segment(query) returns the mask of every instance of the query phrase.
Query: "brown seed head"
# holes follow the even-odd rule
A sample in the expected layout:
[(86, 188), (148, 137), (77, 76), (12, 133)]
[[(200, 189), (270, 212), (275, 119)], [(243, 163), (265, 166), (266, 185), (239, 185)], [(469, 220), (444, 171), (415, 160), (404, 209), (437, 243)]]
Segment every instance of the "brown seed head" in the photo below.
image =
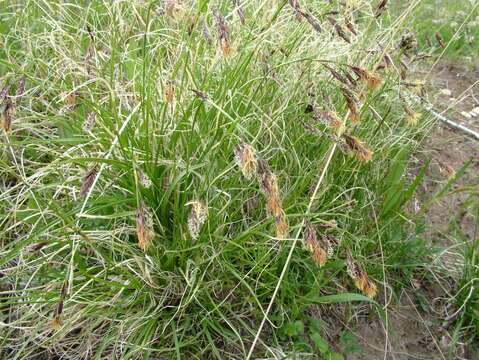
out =
[(229, 57), (233, 55), (233, 49), (228, 41), (222, 41), (221, 45), (221, 49), (223, 54), (225, 57)]
[(375, 16), (376, 18), (381, 17), (379, 16), (387, 10), (386, 4), (387, 5), (388, 0), (382, 0), (380, 4), (379, 4), (377, 9), (376, 10)]
[(0, 114), (0, 122), (3, 129), (7, 132), (11, 130), (12, 120), (12, 115), (11, 115), (13, 108), (13, 104), (9, 96), (8, 98), (8, 95), (5, 99), (3, 108)]
[(245, 25), (245, 18), (244, 13), (241, 7), (241, 3), (240, 0), (232, 0), (232, 1), (236, 8), (236, 12), (237, 12), (239, 18), (242, 25)]
[(230, 31), (225, 18), (224, 17), (218, 10), (215, 6), (213, 9), (213, 15), (216, 23), (218, 39), (223, 43), (224, 42), (228, 42), (229, 44), (229, 37)]
[(258, 162), (256, 156), (256, 152), (249, 144), (243, 143), (239, 148), (235, 148), (234, 152), (237, 163), (244, 177), (249, 180), (253, 178), (253, 176), (257, 173), (258, 169)]
[(301, 21), (303, 16), (301, 11), (300, 6), (297, 0), (288, 0), (289, 5), (292, 7), (295, 14), (296, 19), (299, 21)]
[(342, 134), (343, 133), (345, 128), (345, 124), (343, 120), (339, 118), (337, 114), (335, 113), (336, 112), (319, 109), (314, 109), (314, 113), (313, 118), (318, 121), (321, 122), (325, 123), (329, 126), (335, 130), (335, 132), (338, 136)]
[(142, 199), (141, 198), (139, 208), (137, 209), (136, 222), (136, 228), (138, 240), (138, 245), (142, 250), (146, 250), (151, 243), (155, 235), (153, 227), (153, 217), (150, 211)]
[(82, 195), (82, 196), (86, 194), (90, 188), (94, 180), (96, 173), (96, 171), (94, 167), (90, 169), (84, 177), (80, 191), (80, 195)]
[(212, 45), (213, 41), (212, 40), (207, 26), (203, 19), (201, 20), (202, 28), (202, 34), (206, 41), (208, 45)]
[(165, 3), (165, 10), (166, 14), (172, 18), (177, 21), (182, 19), (185, 14), (185, 10), (183, 6), (181, 4), (174, 0), (166, 0)]
[(60, 328), (62, 324), (61, 320), (61, 316), (63, 309), (63, 300), (60, 300), (57, 304), (51, 321), (51, 325), (54, 329), (58, 329)]
[(408, 124), (413, 125), (417, 125), (418, 122), (421, 116), (421, 113), (415, 111), (409, 108), (405, 107), (404, 109), (406, 113), (406, 117), (405, 118)]
[(302, 11), (298, 10), (298, 13), (305, 18), (308, 22), (313, 28), (313, 29), (319, 33), (323, 32), (322, 31), (321, 27), (317, 19), (311, 15)]
[(359, 107), (354, 95), (351, 91), (346, 88), (340, 88), (341, 92), (342, 92), (345, 99), (350, 112), (350, 117), (353, 122), (359, 122), (360, 120), (360, 116)]
[(208, 207), (200, 201), (191, 201), (185, 205), (192, 205), (192, 209), (188, 219), (188, 229), (192, 238), (195, 240), (198, 238), (201, 228), (208, 216)]
[(330, 72), (332, 76), (342, 83), (347, 86), (350, 86), (350, 84), (347, 79), (332, 68), (326, 65), (324, 65)]
[(351, 43), (351, 41), (349, 37), (344, 30), (342, 26), (338, 23), (337, 22), (334, 26), (335, 30), (339, 37), (340, 37), (348, 43)]
[(51, 326), (56, 330), (60, 329), (62, 322), (60, 316), (54, 316), (51, 321)]
[(364, 85), (370, 88), (375, 89), (379, 87), (381, 85), (382, 79), (379, 75), (372, 73), (369, 71), (365, 69), (360, 69), (362, 68), (352, 66), (351, 68), (355, 73), (358, 77), (359, 82)]
[(435, 37), (436, 39), (439, 44), (442, 48), (445, 48), (445, 43), (442, 37), (437, 33), (436, 32)]
[(196, 25), (197, 21), (197, 17), (193, 15), (193, 16), (190, 17), (188, 21), (188, 25), (187, 32), (189, 36), (191, 36)]
[(356, 31), (352, 22), (350, 21), (348, 17), (347, 18), (346, 16), (345, 21), (346, 26), (351, 33), (355, 35), (357, 35), (357, 31)]
[(205, 93), (201, 91), (194, 89), (190, 89), (195, 95), (203, 99), (207, 99), (208, 97), (209, 96)]
[(365, 147), (363, 142), (357, 138), (353, 136), (346, 133), (341, 134), (344, 138), (346, 142), (346, 144), (348, 148), (354, 155), (357, 159), (358, 160), (362, 162), (369, 162), (372, 158), (372, 154), (373, 156), (374, 152)]
[(377, 289), (376, 285), (372, 282), (366, 273), (360, 267), (359, 269), (359, 273), (358, 277), (353, 280), (357, 288), (363, 292), (363, 294), (371, 298), (375, 297), (377, 293)]
[(304, 229), (304, 243), (306, 248), (311, 252), (314, 262), (320, 267), (324, 266), (327, 262), (328, 256), (327, 252), (322, 248), (320, 243), (317, 238), (317, 234), (316, 230), (309, 221), (306, 221)]
[(1, 106), (3, 102), (9, 93), (9, 91), (12, 85), (10, 84), (6, 84), (2, 89), (0, 92), (0, 106)]
[(260, 177), (260, 184), (262, 188), (266, 195), (267, 200), (266, 207), (269, 213), (270, 213), (277, 217), (281, 217), (284, 216), (284, 212), (277, 179), (276, 175), (272, 173), (266, 160), (258, 161), (258, 173)]
[(394, 67), (392, 59), (388, 53), (385, 53), (384, 56), (384, 60), (386, 69), (389, 71), (391, 71)]
[(17, 87), (15, 96), (16, 96), (15, 106), (17, 107), (20, 105), (23, 95), (24, 95), (26, 78), (25, 76), (24, 76), (20, 78), (19, 83)]
[(456, 170), (451, 166), (449, 164), (438, 161), (439, 169), (442, 174), (446, 175), (448, 179), (450, 179), (454, 178), (456, 174)]
[(283, 239), (286, 238), (288, 234), (289, 226), (285, 218), (285, 216), (276, 216), (275, 219), (275, 228), (276, 236)]
[(350, 249), (346, 249), (347, 261), (347, 272), (349, 276), (353, 279), (356, 279), (358, 276), (359, 275), (358, 268), (352, 256)]
[(166, 87), (165, 90), (165, 94), (166, 100), (168, 104), (172, 104), (174, 101), (175, 87), (173, 82), (168, 82)]

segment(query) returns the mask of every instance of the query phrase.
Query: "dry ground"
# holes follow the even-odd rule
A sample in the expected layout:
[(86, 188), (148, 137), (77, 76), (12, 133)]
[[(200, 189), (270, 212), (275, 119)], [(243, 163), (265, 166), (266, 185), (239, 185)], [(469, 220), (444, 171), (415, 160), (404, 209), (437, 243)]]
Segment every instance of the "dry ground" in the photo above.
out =
[[(348, 355), (347, 360), (364, 360), (387, 359), (401, 360), (418, 359), (439, 360), (466, 359), (470, 360), (479, 359), (478, 345), (452, 346), (451, 335), (454, 323), (444, 320), (455, 310), (453, 304), (449, 299), (457, 289), (455, 278), (451, 277), (434, 282), (423, 279), (413, 279), (418, 291), (411, 293), (405, 293), (388, 305), (388, 316), (393, 328), (386, 333), (384, 323), (377, 316), (373, 319), (366, 315), (359, 318), (349, 330), (357, 336), (362, 351)], [(477, 189), (479, 181), (479, 141), (438, 121), (430, 137), (426, 140), (423, 151), (418, 154), (411, 172), (416, 174), (428, 158), (432, 158), (431, 164), (421, 185), (416, 194), (416, 206), (419, 207), (448, 181), (441, 171), (441, 163), (459, 169), (472, 158), (472, 164), (452, 188), (456, 190), (471, 185)], [(430, 83), (435, 110), (450, 119), (479, 132), (479, 115), (469, 117), (463, 114), (479, 106), (479, 67), (471, 69), (453, 62), (439, 65), (434, 69)], [(472, 213), (462, 208), (470, 193), (466, 191), (453, 193), (435, 203), (426, 214), (426, 235), (432, 244), (441, 246), (444, 250), (437, 259), (438, 265), (446, 267), (459, 276), (461, 267), (461, 260), (457, 253), (455, 245), (459, 236), (474, 241), (476, 221)]]

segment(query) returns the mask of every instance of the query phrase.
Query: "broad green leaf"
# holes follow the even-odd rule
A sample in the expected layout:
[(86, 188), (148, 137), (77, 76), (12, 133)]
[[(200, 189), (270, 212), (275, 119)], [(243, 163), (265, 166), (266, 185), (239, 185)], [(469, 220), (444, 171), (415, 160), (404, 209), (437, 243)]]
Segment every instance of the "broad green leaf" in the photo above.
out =
[(322, 353), (326, 353), (329, 349), (329, 345), (327, 341), (318, 333), (312, 333), (314, 334), (310, 335), (310, 339), (314, 342), (315, 346), (315, 349)]

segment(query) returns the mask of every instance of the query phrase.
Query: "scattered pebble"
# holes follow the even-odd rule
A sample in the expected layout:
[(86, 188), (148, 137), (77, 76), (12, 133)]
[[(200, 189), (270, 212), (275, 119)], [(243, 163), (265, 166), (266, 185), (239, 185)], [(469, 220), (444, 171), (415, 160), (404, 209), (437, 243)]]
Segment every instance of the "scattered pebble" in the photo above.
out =
[(450, 90), (446, 88), (445, 89), (441, 89), (440, 92), (442, 95), (449, 96), (452, 94), (451, 90)]
[(475, 117), (475, 116), (479, 116), (479, 107), (474, 107), (470, 112), (471, 115)]
[(471, 114), (465, 111), (461, 111), (460, 114), (464, 117), (468, 119), (470, 119), (472, 117)]

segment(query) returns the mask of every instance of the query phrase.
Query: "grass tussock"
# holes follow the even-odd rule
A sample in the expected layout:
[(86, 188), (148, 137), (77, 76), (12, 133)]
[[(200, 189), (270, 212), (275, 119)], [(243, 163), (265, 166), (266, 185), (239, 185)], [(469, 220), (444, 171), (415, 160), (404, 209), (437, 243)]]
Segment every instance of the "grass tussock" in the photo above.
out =
[(424, 260), (411, 250), (412, 243), (397, 241), (397, 234), (412, 227), (405, 209), (412, 188), (403, 179), (406, 159), (420, 141), (428, 119), (419, 116), (420, 93), (409, 90), (408, 69), (416, 58), (404, 56), (401, 45), (412, 6), (391, 26), (385, 4), (359, 0), (342, 2), (279, 1), (148, 1), (127, 2), (11, 1), (3, 9), (0, 41), (1, 161), (0, 270), (1, 352), (4, 358), (23, 359), (52, 355), (72, 359), (136, 359), (152, 357), (211, 359), (279, 358), (296, 352), (314, 353), (313, 341), (293, 345), (279, 336), (283, 327), (309, 313), (314, 303), (328, 303), (331, 295), (341, 295), (342, 301), (360, 300), (373, 313), (378, 297), (403, 270)]

